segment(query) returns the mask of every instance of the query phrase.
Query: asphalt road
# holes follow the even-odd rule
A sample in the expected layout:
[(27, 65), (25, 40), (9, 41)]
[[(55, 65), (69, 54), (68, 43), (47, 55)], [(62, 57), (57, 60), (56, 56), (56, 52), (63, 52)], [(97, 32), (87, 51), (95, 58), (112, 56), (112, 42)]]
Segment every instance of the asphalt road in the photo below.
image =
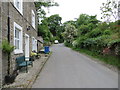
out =
[(100, 64), (92, 60), (84, 55), (81, 54), (70, 49), (66, 47), (62, 44), (55, 44), (57, 45), (53, 45), (50, 49), (53, 53), (47, 62), (42, 71), (38, 77), (36, 81), (33, 85), (33, 88), (118, 88), (118, 73), (115, 72)]

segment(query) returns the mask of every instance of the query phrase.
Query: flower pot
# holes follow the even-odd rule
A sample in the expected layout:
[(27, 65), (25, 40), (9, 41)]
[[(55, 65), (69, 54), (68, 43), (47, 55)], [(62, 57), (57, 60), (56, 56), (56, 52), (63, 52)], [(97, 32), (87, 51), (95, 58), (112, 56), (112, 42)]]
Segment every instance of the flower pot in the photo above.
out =
[(19, 72), (19, 70), (14, 70), (14, 72), (12, 74), (8, 75), (5, 76), (5, 82), (6, 84), (10, 84), (14, 82), (16, 77), (17, 77), (17, 76)]
[(5, 78), (5, 83), (8, 84), (13, 83), (15, 79), (16, 75), (6, 75)]

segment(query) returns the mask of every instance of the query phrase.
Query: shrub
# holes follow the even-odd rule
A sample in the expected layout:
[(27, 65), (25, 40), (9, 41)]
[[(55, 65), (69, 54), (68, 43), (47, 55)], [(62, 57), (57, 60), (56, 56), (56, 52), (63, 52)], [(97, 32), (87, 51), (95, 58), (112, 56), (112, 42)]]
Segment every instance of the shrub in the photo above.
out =
[(105, 35), (111, 35), (112, 31), (110, 30), (106, 30), (102, 33)]
[(120, 45), (117, 45), (115, 48), (115, 54), (120, 56)]
[(82, 36), (76, 39), (75, 47), (78, 48), (84, 48), (84, 42), (87, 38), (88, 37)]
[(2, 44), (2, 48), (3, 52), (8, 53), (8, 54), (12, 52), (14, 50), (14, 46), (13, 45), (9, 45), (11, 44), (6, 40), (3, 40)]
[(73, 40), (74, 42), (75, 37), (77, 34), (77, 29), (75, 28), (76, 27), (70, 24), (67, 24), (65, 28), (65, 32), (63, 34), (64, 38), (66, 42), (72, 44)]
[(51, 44), (52, 43), (48, 41), (44, 41), (43, 45), (46, 46), (50, 46)]
[(7, 71), (8, 76), (10, 73), (10, 63), (11, 53), (14, 49), (14, 46), (10, 44), (7, 40), (3, 40), (2, 44), (2, 48), (3, 52), (7, 53), (8, 64)]
[(96, 41), (95, 38), (89, 38), (87, 39), (83, 42), (84, 44), (85, 49), (86, 48), (90, 48), (94, 45), (96, 45)]
[(102, 31), (98, 28), (95, 28), (95, 29), (88, 33), (87, 36), (87, 37), (92, 38), (97, 37), (102, 35)]
[(89, 32), (89, 28), (88, 25), (81, 25), (78, 30), (78, 35), (84, 35)]
[(64, 41), (65, 46), (70, 47), (72, 47), (72, 44), (69, 43), (65, 41), (65, 43)]

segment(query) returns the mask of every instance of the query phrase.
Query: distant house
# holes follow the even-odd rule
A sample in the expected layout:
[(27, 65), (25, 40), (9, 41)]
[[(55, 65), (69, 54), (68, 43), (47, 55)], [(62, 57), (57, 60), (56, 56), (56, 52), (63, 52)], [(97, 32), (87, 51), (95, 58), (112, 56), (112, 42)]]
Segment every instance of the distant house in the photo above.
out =
[[(29, 57), (30, 56), (30, 52), (35, 50), (36, 52), (37, 50), (37, 20), (38, 22), (37, 17), (36, 10), (34, 2), (21, 2), (24, 0), (13, 0), (13, 2), (0, 2), (0, 18), (1, 18), (0, 22), (2, 27), (1, 26), (2, 32), (2, 40), (6, 39), (10, 41), (11, 44), (15, 46), (15, 49), (10, 59), (11, 59), (10, 66), (10, 73), (12, 73), (16, 68), (16, 63), (15, 61), (16, 57), (20, 56), (25, 55), (25, 57)], [(2, 80), (4, 84), (4, 78), (6, 74), (7, 76), (7, 60), (6, 56), (2, 51)], [(0, 57), (1, 59), (1, 55)]]
[(43, 42), (44, 44), (43, 39), (40, 35), (37, 39), (38, 41), (37, 46), (38, 44), (38, 51), (40, 51), (43, 47)]

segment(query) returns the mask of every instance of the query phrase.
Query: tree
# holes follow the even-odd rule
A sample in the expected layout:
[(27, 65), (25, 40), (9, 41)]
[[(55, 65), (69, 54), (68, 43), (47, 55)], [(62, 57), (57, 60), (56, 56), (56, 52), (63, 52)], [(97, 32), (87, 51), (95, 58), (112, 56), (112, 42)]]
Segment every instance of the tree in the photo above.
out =
[(61, 28), (61, 22), (62, 18), (57, 14), (53, 15), (47, 18), (48, 25), (50, 32), (54, 35), (52, 36), (57, 36), (61, 31), (60, 32)]
[(55, 39), (59, 40), (59, 42), (63, 42), (63, 38), (62, 34), (64, 31), (64, 27), (61, 23), (62, 18), (57, 14), (53, 15), (49, 17), (45, 18), (41, 21), (41, 24), (39, 24), (38, 29), (38, 35), (43, 37), (45, 41), (46, 40), (49, 41), (53, 41)]
[(57, 14), (53, 15), (47, 18), (48, 26), (50, 31), (53, 35), (55, 38), (56, 39), (60, 41), (58, 42), (63, 42), (63, 38), (62, 34), (64, 31), (64, 27), (61, 22), (62, 18)]
[(74, 25), (68, 24), (67, 24), (65, 28), (65, 31), (63, 35), (66, 43), (69, 43), (71, 46), (74, 40), (77, 35), (77, 30)]
[(94, 16), (90, 16), (86, 14), (81, 14), (77, 20), (76, 25), (77, 23), (78, 33), (78, 38), (80, 35), (84, 35), (95, 28), (96, 28), (99, 21), (96, 19), (96, 15)]
[(49, 30), (47, 19), (46, 18), (40, 22), (42, 22), (42, 23), (38, 25), (38, 36), (42, 36), (45, 41), (51, 41), (52, 39), (52, 34)]
[(100, 21), (96, 19), (96, 15), (94, 16), (90, 16), (86, 14), (80, 14), (79, 18), (78, 18), (76, 23), (78, 28), (80, 25), (86, 25), (90, 23), (94, 24), (94, 25), (98, 23)]
[(37, 14), (39, 18), (45, 18), (46, 13), (44, 8), (49, 8), (55, 6), (59, 6), (59, 4), (50, 0), (46, 1), (47, 0), (40, 0), (37, 2), (35, 2), (36, 10), (37, 10)]
[(89, 15), (85, 14), (80, 14), (79, 18), (77, 20), (77, 24), (76, 22), (77, 26), (78, 27), (83, 24), (85, 25), (88, 24), (89, 19)]
[(101, 14), (104, 15), (100, 18), (103, 19), (107, 22), (109, 22), (114, 19), (115, 22), (118, 18), (118, 14), (119, 10), (118, 10), (120, 6), (119, 4), (118, 6), (118, 1), (116, 0), (107, 0), (107, 2), (106, 3), (102, 3), (102, 7), (100, 7), (100, 8), (102, 12)]
[(64, 22), (64, 25), (69, 24), (74, 25), (76, 28), (76, 21), (71, 20), (69, 21)]

